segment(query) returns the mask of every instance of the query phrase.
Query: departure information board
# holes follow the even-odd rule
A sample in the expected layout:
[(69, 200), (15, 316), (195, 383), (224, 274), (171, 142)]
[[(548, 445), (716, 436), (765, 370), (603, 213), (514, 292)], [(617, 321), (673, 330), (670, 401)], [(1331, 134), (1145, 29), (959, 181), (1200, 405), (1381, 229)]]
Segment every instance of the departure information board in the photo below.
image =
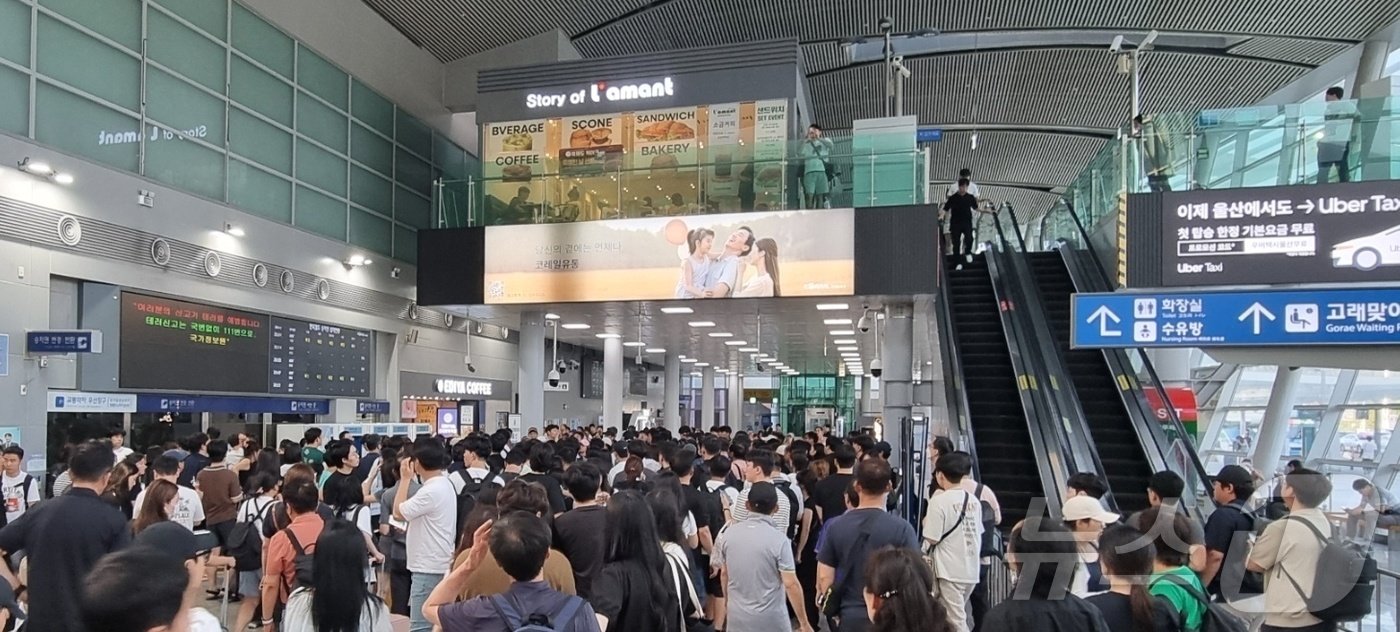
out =
[(278, 394), (367, 397), (371, 395), (372, 337), (370, 332), (332, 325), (277, 317), (271, 317), (270, 338), (271, 347), (269, 373), (270, 392)]
[(123, 292), (121, 299), (120, 371), (119, 384), (121, 388), (233, 392), (268, 392), (268, 315), (127, 292)]

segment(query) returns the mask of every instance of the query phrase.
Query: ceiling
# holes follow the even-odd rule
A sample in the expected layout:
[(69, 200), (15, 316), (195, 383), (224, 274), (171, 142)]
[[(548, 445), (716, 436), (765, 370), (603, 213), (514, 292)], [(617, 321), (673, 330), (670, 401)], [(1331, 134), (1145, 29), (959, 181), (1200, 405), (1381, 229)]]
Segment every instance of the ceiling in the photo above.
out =
[[(442, 309), (479, 322), (516, 329), (528, 326), (522, 316), (526, 311), (558, 314), (561, 327), (558, 331), (559, 341), (598, 349), (604, 345), (598, 334), (619, 334), (624, 342), (641, 341), (644, 361), (662, 365), (666, 354), (676, 354), (697, 360), (682, 367), (691, 372), (699, 362), (748, 375), (760, 375), (752, 354), (762, 353), (800, 373), (828, 374), (837, 372), (843, 360), (838, 346), (854, 347), (864, 370), (878, 354), (874, 326), (864, 335), (856, 328), (864, 305), (877, 309), (886, 303), (887, 297), (847, 297), (826, 299), (801, 298), (556, 304), (543, 306), (449, 306)], [(934, 312), (931, 295), (914, 299), (914, 361), (921, 367), (938, 360), (936, 342), (928, 316)], [(689, 314), (666, 314), (661, 309), (689, 307)], [(586, 330), (568, 330), (561, 325), (577, 323), (590, 325)], [(624, 347), (629, 362), (637, 355), (638, 347)], [(849, 324), (827, 324), (828, 320), (849, 320)], [(646, 349), (665, 349), (665, 353), (645, 353)], [(712, 328), (690, 325), (712, 321)], [(764, 361), (766, 370), (771, 373), (773, 361)], [(833, 335), (833, 331), (853, 331), (849, 334)], [(855, 340), (837, 346), (835, 340)], [(710, 334), (733, 334), (721, 339)], [(741, 340), (745, 345), (726, 345)], [(552, 327), (545, 335), (553, 337)]]
[[(964, 42), (936, 52), (905, 58), (912, 75), (906, 83), (905, 112), (917, 115), (921, 124), (961, 129), (933, 146), (935, 179), (952, 178), (960, 167), (972, 168), (978, 181), (997, 185), (995, 201), (1012, 200), (1023, 218), (1042, 213), (1128, 117), (1129, 80), (1117, 72), (1104, 41), (1116, 34), (1159, 30), (1176, 42), (1142, 57), (1143, 112), (1161, 112), (1248, 105), (1284, 86), (1400, 17), (1400, 3), (1390, 0), (1078, 0), (1033, 3), (1022, 0), (987, 0), (971, 3), (874, 0), (562, 0), (363, 0), (405, 35), (443, 61), (456, 60), (556, 28), (562, 30), (586, 57), (602, 57), (791, 37), (802, 43), (816, 120), (832, 131), (849, 128), (852, 120), (883, 114), (883, 83), (880, 63), (849, 63), (841, 42), (860, 36), (874, 36), (880, 16), (891, 17), (897, 33), (937, 28), (945, 40)], [(976, 151), (969, 146), (973, 128), (981, 130)]]

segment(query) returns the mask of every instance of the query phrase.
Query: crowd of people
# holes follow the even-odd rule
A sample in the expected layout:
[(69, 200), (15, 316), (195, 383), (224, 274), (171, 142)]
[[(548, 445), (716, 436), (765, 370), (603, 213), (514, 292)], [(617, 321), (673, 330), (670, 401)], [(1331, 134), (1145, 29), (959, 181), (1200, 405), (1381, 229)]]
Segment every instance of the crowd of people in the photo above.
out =
[[(1297, 520), (1327, 530), (1327, 520), (1317, 508), (1331, 487), (1323, 476), (1296, 466), (1275, 491), (1289, 518), (1260, 529), (1244, 502), (1254, 494), (1255, 478), (1239, 466), (1226, 466), (1213, 481), (1217, 509), (1202, 527), (1177, 503), (1186, 483), (1169, 471), (1150, 478), (1151, 509), (1125, 519), (1103, 507), (1107, 486), (1091, 473), (1071, 477), (1059, 519), (1032, 516), (1016, 525), (1003, 525), (997, 494), (973, 479), (973, 458), (940, 436), (928, 446), (933, 472), (919, 527), (889, 509), (899, 482), (888, 445), (863, 432), (840, 438), (820, 429), (802, 436), (710, 430), (567, 428), (552, 426), (517, 437), (507, 430), (461, 437), (325, 437), (311, 428), (302, 440), (265, 448), (246, 435), (199, 434), (140, 453), (124, 447), (121, 433), (75, 445), (49, 499), (37, 493), (38, 482), (19, 471), (21, 448), (5, 448), (6, 524), (0, 531), (0, 615), (5, 630), (118, 632), (243, 630), (339, 632), (390, 630), (397, 616), (413, 631), (727, 631), (938, 632), (1056, 630), (1067, 632), (1197, 632), (1222, 606), (1270, 630), (1331, 630), (1305, 608), (1322, 546)], [(1018, 578), (1012, 595), (989, 608), (987, 569), (1003, 555)], [(1363, 503), (1354, 522), (1372, 528)]]

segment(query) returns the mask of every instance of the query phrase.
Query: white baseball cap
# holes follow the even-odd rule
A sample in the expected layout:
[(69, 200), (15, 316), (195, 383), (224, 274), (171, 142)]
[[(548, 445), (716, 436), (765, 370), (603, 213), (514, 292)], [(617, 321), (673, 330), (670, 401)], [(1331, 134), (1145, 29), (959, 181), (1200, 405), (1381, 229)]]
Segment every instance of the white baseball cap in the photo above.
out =
[(1066, 501), (1062, 508), (1062, 517), (1065, 522), (1072, 522), (1087, 519), (1094, 519), (1106, 524), (1111, 524), (1117, 522), (1121, 515), (1105, 510), (1099, 500), (1089, 496), (1076, 496)]

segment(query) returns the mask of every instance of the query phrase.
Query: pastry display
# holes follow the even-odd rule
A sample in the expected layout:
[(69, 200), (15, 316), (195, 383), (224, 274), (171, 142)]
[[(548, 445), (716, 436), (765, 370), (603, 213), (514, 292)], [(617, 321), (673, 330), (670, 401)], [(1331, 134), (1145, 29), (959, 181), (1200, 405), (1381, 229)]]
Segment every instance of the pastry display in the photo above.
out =
[(592, 130), (591, 135), (592, 145), (606, 145), (610, 143), (610, 137), (612, 133), (612, 129), (605, 127)]
[(505, 166), (502, 170), (502, 175), (504, 180), (513, 181), (526, 181), (532, 178), (532, 167), (528, 165), (515, 164)]
[(583, 129), (574, 131), (570, 136), (569, 143), (569, 148), (586, 148), (591, 146), (592, 142), (592, 135), (589, 130)]
[(695, 139), (695, 130), (685, 123), (677, 121), (658, 121), (642, 127), (637, 130), (637, 139), (648, 142), (657, 142), (673, 140), (680, 140)]
[(505, 137), (502, 141), (502, 152), (524, 152), (533, 150), (533, 140), (530, 134), (523, 133), (514, 133)]

